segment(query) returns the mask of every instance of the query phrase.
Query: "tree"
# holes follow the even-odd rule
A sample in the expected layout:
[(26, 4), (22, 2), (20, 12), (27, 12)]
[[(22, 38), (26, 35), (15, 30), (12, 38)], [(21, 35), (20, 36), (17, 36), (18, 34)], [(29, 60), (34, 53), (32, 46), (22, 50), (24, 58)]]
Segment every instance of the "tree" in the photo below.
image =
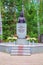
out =
[[(31, 0), (2, 0), (1, 2), (2, 2), (2, 18), (3, 18), (3, 37), (4, 39), (7, 39), (8, 36), (14, 35), (16, 33), (16, 24), (18, 20), (18, 18), (20, 14), (20, 11), (22, 10), (22, 5), (24, 9), (24, 15), (26, 19), (26, 23), (27, 23), (27, 33), (28, 33), (28, 35), (30, 35), (31, 37), (34, 37), (34, 36), (37, 37), (38, 36), (38, 31), (37, 31), (37, 8), (38, 8), (37, 3), (35, 4), (33, 0), (31, 1)], [(43, 13), (42, 14), (41, 13), (39, 13), (39, 21), (41, 25), (41, 22), (40, 21), (43, 21), (43, 15), (42, 15)], [(42, 3), (41, 2), (39, 7), (39, 12), (41, 12), (42, 11), (43, 12), (41, 7), (42, 7)], [(42, 1), (40, 0), (42, 2)], [(43, 22), (42, 23), (43, 23)]]
[(39, 15), (40, 13), (40, 34), (43, 34), (43, 0), (40, 0), (40, 8), (39, 13), (40, 11)]
[(14, 35), (15, 31), (15, 27), (16, 19), (15, 6), (15, 4), (14, 0), (2, 0), (2, 4), (3, 4), (2, 8), (2, 12), (3, 24), (3, 39), (5, 39), (9, 36)]
[(25, 15), (27, 22), (27, 31), (30, 36), (35, 37), (33, 36), (37, 37), (37, 32), (38, 34), (37, 29), (37, 10), (34, 5), (34, 4), (33, 0), (32, 2), (29, 3), (29, 1), (26, 7), (25, 5)]

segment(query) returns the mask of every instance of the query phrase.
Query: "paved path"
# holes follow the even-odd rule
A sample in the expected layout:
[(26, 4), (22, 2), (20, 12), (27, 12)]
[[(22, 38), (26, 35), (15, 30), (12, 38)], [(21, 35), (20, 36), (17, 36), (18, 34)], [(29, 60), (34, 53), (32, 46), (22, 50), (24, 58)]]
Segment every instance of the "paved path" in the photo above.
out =
[(9, 54), (0, 52), (0, 65), (43, 65), (43, 54), (34, 54), (30, 56), (10, 56)]

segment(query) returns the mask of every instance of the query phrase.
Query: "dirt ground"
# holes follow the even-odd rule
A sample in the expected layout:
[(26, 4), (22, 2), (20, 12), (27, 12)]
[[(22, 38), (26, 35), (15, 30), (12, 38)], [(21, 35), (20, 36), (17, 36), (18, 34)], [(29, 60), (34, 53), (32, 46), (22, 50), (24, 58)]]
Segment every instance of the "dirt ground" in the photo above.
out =
[(30, 56), (12, 56), (9, 54), (0, 52), (0, 65), (43, 65), (43, 53), (41, 54), (33, 54)]

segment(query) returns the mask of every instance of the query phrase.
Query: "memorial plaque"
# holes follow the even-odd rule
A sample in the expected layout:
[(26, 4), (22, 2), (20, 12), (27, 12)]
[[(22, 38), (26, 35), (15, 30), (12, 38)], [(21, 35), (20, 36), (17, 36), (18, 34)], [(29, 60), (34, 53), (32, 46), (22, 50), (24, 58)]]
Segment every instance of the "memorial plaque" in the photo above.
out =
[(27, 27), (26, 23), (17, 23), (16, 30), (17, 30), (16, 34), (17, 33), (18, 38), (25, 38), (27, 33)]

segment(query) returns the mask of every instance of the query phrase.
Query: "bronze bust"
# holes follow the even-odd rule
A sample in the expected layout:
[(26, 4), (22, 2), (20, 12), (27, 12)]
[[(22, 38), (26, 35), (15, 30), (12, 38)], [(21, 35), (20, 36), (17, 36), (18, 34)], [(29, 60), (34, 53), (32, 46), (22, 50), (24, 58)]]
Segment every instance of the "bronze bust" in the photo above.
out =
[(20, 16), (18, 19), (18, 23), (25, 23), (25, 18), (23, 12), (22, 13), (21, 11)]

